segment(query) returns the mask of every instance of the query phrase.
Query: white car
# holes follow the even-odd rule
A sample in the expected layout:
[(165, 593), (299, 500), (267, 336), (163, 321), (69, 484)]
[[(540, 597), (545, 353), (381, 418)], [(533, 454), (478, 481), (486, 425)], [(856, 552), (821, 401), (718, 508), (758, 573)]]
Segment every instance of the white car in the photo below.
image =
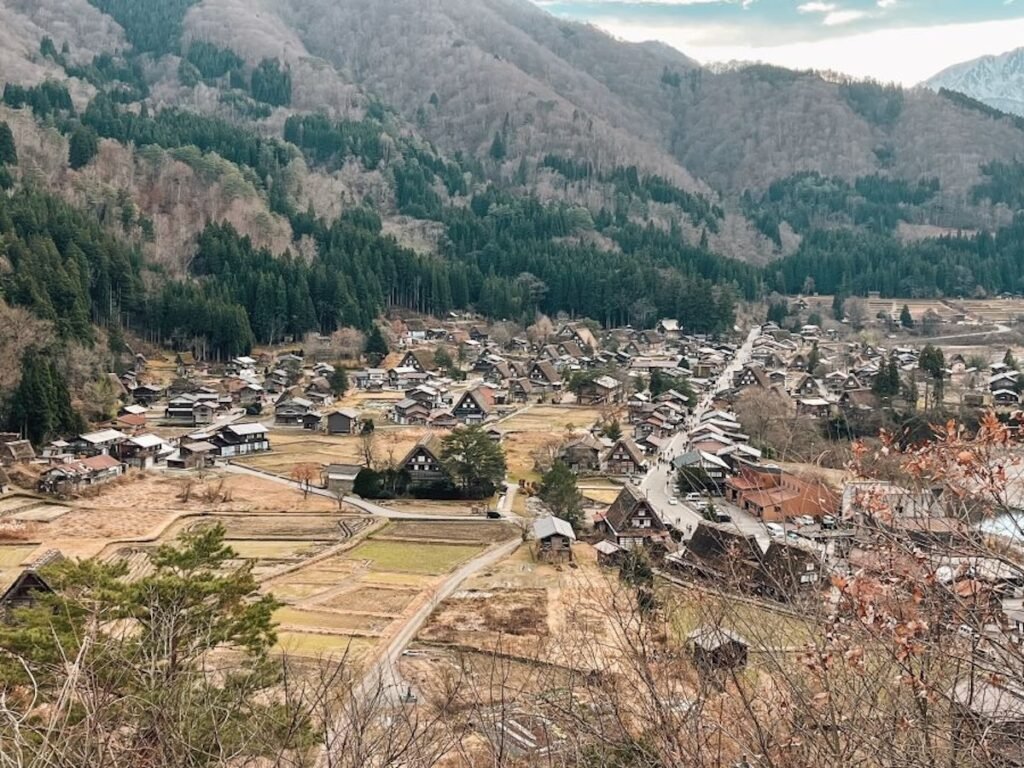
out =
[(668, 501), (669, 505), (673, 506), (677, 505), (678, 501), (677, 497), (672, 496), (674, 497), (670, 497)]
[(781, 538), (785, 537), (785, 529), (779, 524), (770, 522), (765, 524), (765, 527), (769, 535), (774, 538)]
[(685, 499), (688, 502), (693, 501), (697, 501), (701, 499), (701, 494), (697, 492), (690, 492), (686, 494)]
[(813, 518), (805, 515), (806, 516), (800, 516), (793, 518), (793, 523), (799, 526), (808, 526), (816, 524)]

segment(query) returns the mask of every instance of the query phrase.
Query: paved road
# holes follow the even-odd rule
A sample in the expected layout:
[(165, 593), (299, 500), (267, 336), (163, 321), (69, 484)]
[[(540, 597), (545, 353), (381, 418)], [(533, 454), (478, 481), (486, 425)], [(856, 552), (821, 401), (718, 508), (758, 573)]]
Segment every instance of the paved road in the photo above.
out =
[(686, 451), (688, 446), (688, 430), (698, 425), (703, 414), (711, 409), (713, 398), (716, 393), (732, 386), (732, 376), (750, 360), (755, 339), (760, 336), (760, 327), (755, 327), (712, 387), (705, 393), (701, 393), (692, 414), (686, 424), (686, 428), (677, 433), (654, 459), (654, 464), (645, 477), (640, 487), (665, 522), (671, 524), (688, 538), (702, 518), (699, 513), (681, 502), (671, 505), (669, 499), (676, 495), (675, 480), (671, 465), (672, 459)]

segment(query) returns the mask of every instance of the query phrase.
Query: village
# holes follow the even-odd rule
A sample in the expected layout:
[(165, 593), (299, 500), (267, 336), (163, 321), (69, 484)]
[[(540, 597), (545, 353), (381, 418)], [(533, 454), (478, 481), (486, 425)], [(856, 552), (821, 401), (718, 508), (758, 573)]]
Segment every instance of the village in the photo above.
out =
[[(183, 532), (217, 521), (240, 559), (254, 562), (263, 589), (281, 599), (279, 650), (309, 658), (344, 650), (369, 668), (385, 669), (409, 698), (430, 687), (448, 645), (530, 659), (545, 647), (546, 663), (567, 664), (566, 649), (552, 642), (609, 577), (643, 552), (664, 589), (708, 595), (741, 607), (742, 620), (714, 620), (697, 611), (674, 616), (674, 630), (700, 668), (735, 668), (810, 631), (800, 616), (853, 574), (886, 574), (878, 536), (914, 549), (914, 569), (931, 575), (953, 593), (969, 582), (997, 596), (993, 633), (1009, 632), (1024, 643), (1024, 568), (1009, 558), (981, 557), (973, 547), (987, 536), (953, 494), (890, 480), (856, 478), (845, 464), (857, 439), (877, 435), (885, 413), (944, 406), (962, 417), (991, 410), (1016, 431), (1023, 380), (999, 322), (983, 326), (978, 347), (952, 317), (929, 338), (886, 333), (901, 323), (899, 305), (876, 314), (874, 342), (844, 322), (820, 321), (830, 299), (795, 297), (792, 322), (757, 322), (727, 338), (695, 337), (668, 318), (649, 330), (603, 329), (588, 321), (565, 321), (542, 334), (511, 335), (471, 316), (404, 317), (391, 324), (388, 354), (345, 360), (295, 344), (218, 363), (197, 360), (191, 352), (136, 353), (129, 369), (113, 376), (121, 402), (113, 420), (37, 448), (17, 434), (0, 434), (0, 607), (10, 610), (45, 588), (45, 567), (62, 558), (91, 557), (129, 563), (132, 574), (146, 573), (148, 552)], [(468, 433), (488, 443), (502, 458), (503, 475), (468, 483), (452, 472), (452, 436)], [(999, 720), (1024, 711), (1024, 692), (991, 681), (968, 688), (958, 701), (969, 717)], [(580, 499), (578, 516), (565, 520), (543, 494), (555, 467), (571, 472)], [(516, 745), (524, 754), (555, 747), (524, 726)], [(970, 634), (976, 653), (985, 656), (985, 637)], [(1024, 731), (1024, 715), (1009, 718)]]

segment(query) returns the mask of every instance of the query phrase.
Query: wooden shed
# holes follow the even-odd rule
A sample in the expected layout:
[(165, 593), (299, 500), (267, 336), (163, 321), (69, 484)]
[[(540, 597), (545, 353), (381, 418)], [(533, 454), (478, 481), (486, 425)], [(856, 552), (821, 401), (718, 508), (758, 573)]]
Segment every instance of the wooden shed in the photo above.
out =
[(573, 559), (572, 544), (577, 540), (571, 524), (562, 519), (551, 516), (536, 520), (533, 525), (533, 531), (536, 542), (536, 550), (538, 560), (549, 562), (571, 561)]
[(725, 628), (716, 626), (701, 626), (690, 633), (687, 637), (687, 645), (698, 667), (707, 670), (740, 669), (746, 665), (749, 647), (747, 641), (737, 634)]

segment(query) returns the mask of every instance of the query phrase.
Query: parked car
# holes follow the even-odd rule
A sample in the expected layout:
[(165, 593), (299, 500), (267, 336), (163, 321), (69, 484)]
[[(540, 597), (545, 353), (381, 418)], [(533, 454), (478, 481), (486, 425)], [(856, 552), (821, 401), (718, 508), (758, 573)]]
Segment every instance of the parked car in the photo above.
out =
[(678, 502), (677, 498), (673, 496), (674, 497), (670, 497), (668, 501), (669, 505), (675, 506)]
[(821, 520), (822, 529), (828, 530), (832, 530), (838, 528), (838, 521), (836, 517), (832, 515), (824, 515)]
[(782, 525), (770, 522), (765, 524), (768, 534), (774, 538), (781, 538), (785, 536), (785, 530)]
[(699, 501), (701, 498), (701, 494), (697, 492), (690, 492), (685, 495), (685, 500), (688, 502)]
[(709, 521), (719, 523), (727, 523), (733, 521), (730, 515), (722, 511), (712, 508), (705, 507), (701, 512), (702, 516)]
[(498, 510), (493, 509), (489, 509), (486, 514), (487, 519), (501, 519), (502, 515)]
[(815, 521), (811, 516), (804, 515), (793, 518), (793, 523), (799, 526), (807, 526), (814, 525)]

